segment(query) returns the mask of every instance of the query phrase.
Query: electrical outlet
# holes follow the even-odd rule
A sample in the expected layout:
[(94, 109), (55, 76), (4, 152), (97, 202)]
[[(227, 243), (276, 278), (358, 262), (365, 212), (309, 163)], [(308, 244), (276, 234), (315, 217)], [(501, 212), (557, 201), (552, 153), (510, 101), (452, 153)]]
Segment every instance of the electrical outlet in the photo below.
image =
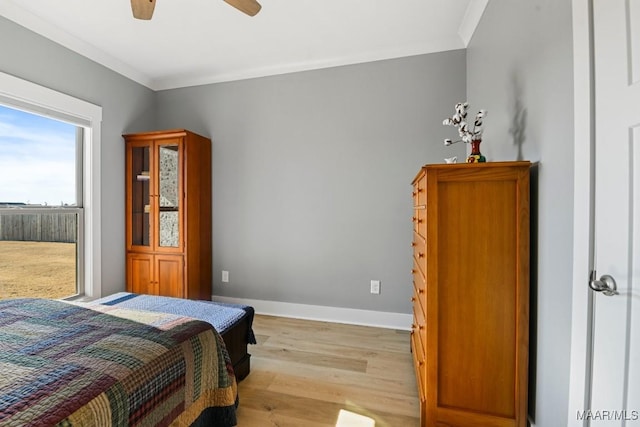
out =
[(371, 280), (370, 285), (370, 290), (371, 294), (380, 294), (380, 290), (381, 282), (378, 280)]
[(229, 281), (229, 272), (224, 270), (222, 272), (222, 282), (224, 283), (228, 283)]

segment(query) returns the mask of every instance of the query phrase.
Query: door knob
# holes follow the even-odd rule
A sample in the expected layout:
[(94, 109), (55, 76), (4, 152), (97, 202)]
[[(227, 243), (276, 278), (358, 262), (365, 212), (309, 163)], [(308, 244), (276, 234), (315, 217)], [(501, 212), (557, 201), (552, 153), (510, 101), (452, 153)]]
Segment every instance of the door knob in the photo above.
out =
[(617, 285), (614, 278), (609, 275), (602, 275), (597, 281), (596, 276), (596, 271), (595, 269), (591, 271), (589, 283), (589, 287), (593, 290), (597, 292), (601, 292), (607, 296), (612, 296), (618, 294), (617, 289)]

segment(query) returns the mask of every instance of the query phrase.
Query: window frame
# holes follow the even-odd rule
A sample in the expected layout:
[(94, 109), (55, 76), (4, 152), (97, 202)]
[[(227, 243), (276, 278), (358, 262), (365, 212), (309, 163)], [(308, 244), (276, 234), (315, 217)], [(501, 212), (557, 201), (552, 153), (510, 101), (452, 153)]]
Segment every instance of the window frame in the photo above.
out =
[(100, 164), (102, 107), (49, 88), (0, 72), (0, 103), (8, 106), (70, 123), (82, 128), (82, 191), (77, 204), (82, 206), (82, 218), (79, 218), (79, 227), (78, 240), (82, 239), (82, 254), (77, 254), (84, 262), (79, 263), (81, 278), (78, 291), (82, 293), (77, 297), (96, 298), (102, 297), (101, 262), (101, 210), (100, 206), (101, 168)]

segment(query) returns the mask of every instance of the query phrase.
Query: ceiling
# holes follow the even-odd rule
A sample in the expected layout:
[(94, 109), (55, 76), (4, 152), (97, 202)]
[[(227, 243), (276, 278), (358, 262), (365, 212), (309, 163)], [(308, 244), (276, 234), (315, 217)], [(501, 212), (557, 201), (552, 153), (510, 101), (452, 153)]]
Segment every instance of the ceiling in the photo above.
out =
[(221, 0), (158, 0), (152, 21), (142, 21), (133, 19), (129, 0), (0, 0), (0, 15), (116, 71), (154, 90), (158, 90), (235, 80), (465, 48), (489, 0), (260, 0), (263, 9), (254, 17), (247, 16)]

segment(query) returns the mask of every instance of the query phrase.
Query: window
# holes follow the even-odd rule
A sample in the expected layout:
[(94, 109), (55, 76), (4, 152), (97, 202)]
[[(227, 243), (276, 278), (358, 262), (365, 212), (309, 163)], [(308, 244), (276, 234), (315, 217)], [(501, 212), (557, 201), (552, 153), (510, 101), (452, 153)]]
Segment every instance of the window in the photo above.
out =
[(0, 297), (36, 297), (61, 298), (84, 294), (84, 278), (82, 274), (84, 262), (83, 240), (79, 238), (84, 215), (82, 206), (83, 128), (78, 126), (0, 105), (0, 219)]
[[(100, 231), (100, 129), (102, 112), (101, 107), (0, 72), (0, 114), (16, 114), (20, 117), (8, 124), (16, 125), (22, 120), (38, 120), (41, 126), (48, 127), (50, 136), (59, 131), (65, 137), (38, 149), (47, 150), (55, 145), (56, 151), (46, 151), (44, 156), (24, 156), (21, 162), (12, 159), (13, 165), (2, 162), (20, 154), (15, 152), (10, 156), (5, 153), (6, 146), (0, 152), (0, 165), (3, 169), (2, 178), (10, 181), (9, 185), (2, 183), (0, 214), (4, 218), (16, 213), (29, 216), (12, 220), (17, 224), (22, 224), (22, 234), (27, 229), (24, 223), (42, 221), (42, 215), (47, 214), (50, 222), (52, 217), (59, 219), (65, 215), (69, 217), (68, 223), (76, 225), (72, 233), (76, 236), (73, 252), (77, 255), (76, 285), (78, 294), (90, 297), (101, 297)], [(37, 185), (26, 191), (33, 182), (45, 178), (47, 193), (38, 193)], [(60, 176), (62, 184), (59, 188), (53, 179), (46, 179), (51, 175)], [(44, 178), (40, 173), (42, 167), (37, 165), (43, 161), (48, 161)], [(12, 175), (9, 179), (4, 172), (5, 168), (10, 169)], [(0, 282), (0, 297), (4, 297), (2, 286)], [(23, 193), (16, 192), (21, 188)]]

